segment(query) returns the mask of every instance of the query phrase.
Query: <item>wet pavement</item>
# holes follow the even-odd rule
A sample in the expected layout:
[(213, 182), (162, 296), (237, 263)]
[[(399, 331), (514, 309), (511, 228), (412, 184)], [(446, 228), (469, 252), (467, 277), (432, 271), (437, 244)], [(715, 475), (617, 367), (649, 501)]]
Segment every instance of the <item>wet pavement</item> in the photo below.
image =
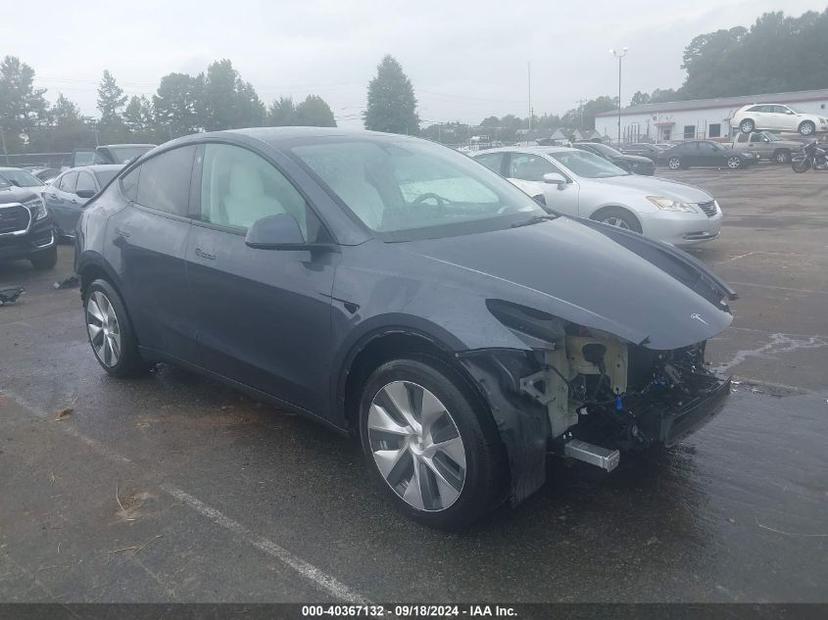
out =
[(724, 412), (675, 450), (625, 459), (610, 475), (576, 463), (551, 460), (547, 486), (516, 510), (502, 509), (463, 535), (430, 531), (399, 516), (366, 477), (357, 446), (306, 419), (264, 406), (212, 381), (165, 365), (145, 378), (125, 382), (105, 377), (89, 351), (80, 317), (78, 291), (51, 288), (71, 268), (71, 247), (62, 247), (59, 268), (47, 274), (33, 272), (25, 262), (0, 266), (0, 285), (21, 282), (28, 291), (15, 306), (0, 307), (0, 600), (6, 601), (467, 601), (719, 601), (828, 602), (828, 290), (828, 177), (765, 167), (744, 172), (686, 171), (673, 176), (711, 189), (728, 215), (721, 240), (694, 252), (734, 285), (742, 298), (734, 303), (735, 325), (710, 344), (712, 364), (739, 380)]

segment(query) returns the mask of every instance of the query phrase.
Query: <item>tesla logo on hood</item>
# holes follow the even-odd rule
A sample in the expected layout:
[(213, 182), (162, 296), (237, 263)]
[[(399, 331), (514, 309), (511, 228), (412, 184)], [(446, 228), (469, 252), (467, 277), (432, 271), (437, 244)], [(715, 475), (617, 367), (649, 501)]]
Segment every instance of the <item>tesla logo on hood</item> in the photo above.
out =
[(700, 322), (707, 326), (711, 325), (698, 313), (692, 313), (688, 316), (692, 319)]

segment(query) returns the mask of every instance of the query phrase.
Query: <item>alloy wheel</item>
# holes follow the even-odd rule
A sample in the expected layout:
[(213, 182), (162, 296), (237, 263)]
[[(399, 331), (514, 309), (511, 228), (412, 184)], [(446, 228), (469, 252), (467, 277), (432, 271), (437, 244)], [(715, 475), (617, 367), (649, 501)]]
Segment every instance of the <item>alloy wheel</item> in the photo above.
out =
[(782, 164), (787, 163), (787, 155), (783, 152), (781, 152), (777, 154), (776, 159), (777, 163)]
[(675, 170), (679, 169), (681, 164), (679, 159), (677, 158), (671, 158), (668, 162), (668, 167), (673, 170)]
[(386, 482), (397, 495), (415, 509), (430, 512), (446, 510), (458, 500), (463, 489), (467, 473), (465, 446), (459, 431), (451, 415), (441, 401), (425, 387), (409, 381), (393, 381), (380, 389), (371, 402), (367, 422), (369, 443), (375, 464)]
[(730, 169), (737, 169), (741, 167), (741, 160), (737, 157), (734, 156), (729, 158), (727, 164)]
[(86, 306), (86, 321), (90, 342), (95, 353), (101, 363), (110, 368), (114, 367), (120, 361), (122, 346), (120, 324), (114, 308), (107, 296), (101, 290), (94, 290), (89, 296)]
[(601, 222), (627, 230), (631, 230), (630, 226), (626, 220), (618, 216), (609, 216), (601, 220)]
[(812, 134), (814, 129), (812, 123), (806, 122), (801, 125), (799, 132), (802, 136), (807, 136)]

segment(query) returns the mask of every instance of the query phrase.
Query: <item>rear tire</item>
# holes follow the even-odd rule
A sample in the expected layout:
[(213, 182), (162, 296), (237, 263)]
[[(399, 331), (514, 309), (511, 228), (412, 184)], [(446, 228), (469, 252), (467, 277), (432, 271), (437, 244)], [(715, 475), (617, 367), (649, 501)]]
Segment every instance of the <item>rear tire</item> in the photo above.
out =
[(740, 124), (740, 130), (744, 133), (749, 133), (753, 132), (755, 128), (755, 124), (753, 120), (749, 119), (744, 119)]
[(131, 323), (122, 299), (116, 289), (107, 280), (97, 279), (92, 282), (83, 293), (84, 319), (90, 344), (97, 360), (103, 369), (112, 376), (121, 378), (137, 376), (147, 371), (150, 366), (141, 358)]
[(609, 207), (600, 210), (592, 215), (591, 219), (613, 226), (640, 233), (642, 232), (642, 228), (637, 218), (631, 213), (625, 209), (618, 207)]
[(359, 412), (359, 426), (362, 449), (373, 477), (402, 513), (410, 518), (430, 527), (451, 530), (461, 529), (488, 513), (503, 500), (507, 473), (506, 459), (493, 420), (457, 371), (438, 359), (423, 355), (414, 359), (396, 359), (383, 364), (370, 375), (363, 388)]
[(55, 267), (58, 258), (56, 246), (53, 246), (47, 250), (42, 251), (32, 255), (29, 260), (35, 270), (42, 271), (53, 269)]
[(810, 121), (803, 121), (799, 126), (798, 131), (800, 135), (805, 136), (810, 136), (814, 134), (816, 130), (816, 127), (814, 123)]
[(669, 169), (674, 170), (679, 170), (684, 168), (684, 165), (681, 159), (677, 156), (673, 156), (668, 159), (667, 164)]

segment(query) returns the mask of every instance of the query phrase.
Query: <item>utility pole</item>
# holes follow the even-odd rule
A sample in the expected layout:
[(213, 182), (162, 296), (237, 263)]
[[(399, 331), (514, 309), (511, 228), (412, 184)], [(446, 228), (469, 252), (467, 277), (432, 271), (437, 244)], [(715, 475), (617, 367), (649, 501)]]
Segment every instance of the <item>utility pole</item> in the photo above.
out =
[(621, 50), (611, 49), (610, 53), (618, 59), (618, 130), (617, 141), (620, 146), (621, 143), (621, 113), (622, 109), (621, 94), (622, 72), (622, 60), (629, 50), (629, 48), (625, 47)]
[(532, 111), (531, 88), (531, 62), (527, 62), (528, 94), (528, 106), (529, 112), (528, 125), (527, 142), (531, 133), (532, 125)]

